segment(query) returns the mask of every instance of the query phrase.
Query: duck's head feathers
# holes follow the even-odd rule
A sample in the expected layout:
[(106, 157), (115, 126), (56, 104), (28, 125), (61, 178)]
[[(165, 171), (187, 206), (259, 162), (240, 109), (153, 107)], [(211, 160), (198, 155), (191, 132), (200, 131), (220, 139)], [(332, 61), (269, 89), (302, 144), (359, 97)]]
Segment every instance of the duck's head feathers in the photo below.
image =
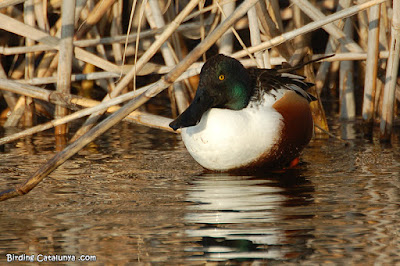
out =
[(249, 74), (248, 72), (238, 60), (219, 54), (209, 59), (203, 66), (200, 75), (199, 85), (194, 99), (188, 108), (176, 119), (169, 125), (175, 130), (179, 128), (193, 126), (198, 123), (205, 112), (211, 108), (224, 108), (228, 109), (239, 110), (247, 106), (253, 91)]

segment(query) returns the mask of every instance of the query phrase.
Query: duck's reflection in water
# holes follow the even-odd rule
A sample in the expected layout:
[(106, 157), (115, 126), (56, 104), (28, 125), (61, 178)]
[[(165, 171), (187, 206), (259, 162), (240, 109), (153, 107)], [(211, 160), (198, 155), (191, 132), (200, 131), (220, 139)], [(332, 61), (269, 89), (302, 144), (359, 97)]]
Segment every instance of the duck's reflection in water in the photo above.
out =
[(311, 183), (296, 170), (292, 170), (284, 173), (270, 174), (262, 176), (236, 176), (225, 174), (205, 174), (193, 177), (192, 183), (187, 195), (187, 201), (194, 203), (189, 206), (185, 219), (191, 229), (186, 231), (187, 236), (198, 238), (196, 244), (186, 248), (190, 253), (195, 255), (190, 257), (191, 260), (213, 260), (217, 261), (232, 260), (252, 260), (256, 259), (286, 261), (297, 261), (311, 254), (313, 250), (306, 245), (313, 237), (313, 227), (310, 221), (314, 215), (303, 208), (313, 202), (312, 194), (314, 189)]

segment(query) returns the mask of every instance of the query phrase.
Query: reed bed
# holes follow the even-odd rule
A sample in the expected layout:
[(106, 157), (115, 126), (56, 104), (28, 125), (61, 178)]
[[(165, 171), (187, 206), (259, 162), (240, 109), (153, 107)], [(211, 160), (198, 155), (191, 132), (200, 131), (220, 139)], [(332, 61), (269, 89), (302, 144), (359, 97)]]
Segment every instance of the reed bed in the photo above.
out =
[[(57, 154), (40, 168), (23, 184), (0, 193), (0, 201), (28, 193), (45, 177), (69, 158), (122, 119), (147, 126), (169, 131), (168, 122), (186, 108), (194, 95), (201, 66), (208, 57), (219, 52), (230, 55), (242, 61), (245, 66), (273, 67), (284, 62), (291, 65), (333, 54), (313, 66), (305, 68), (303, 74), (316, 85), (312, 92), (319, 100), (312, 105), (317, 132), (328, 132), (329, 128), (321, 98), (339, 102), (338, 115), (342, 120), (353, 120), (361, 116), (366, 126), (366, 135), (371, 136), (374, 125), (380, 124), (380, 139), (390, 141), (397, 114), (396, 104), (400, 97), (398, 73), (400, 34), (400, 0), (317, 1), (311, 2), (304, 0), (286, 2), (274, 0), (215, 1), (190, 0), (170, 1), (148, 0), (139, 1), (101, 0), (42, 1), (38, 0), (2, 0), (0, 4), (1, 43), (0, 48), (0, 95), (3, 127), (24, 126), (24, 131), (0, 138), (0, 145), (55, 127), (56, 143), (64, 143)], [(168, 104), (162, 106), (163, 112), (155, 112), (145, 103), (154, 98), (169, 99)], [(69, 123), (80, 123), (80, 128), (70, 139)], [(356, 107), (357, 97), (362, 97), (362, 108)], [(80, 118), (87, 117), (84, 123)]]

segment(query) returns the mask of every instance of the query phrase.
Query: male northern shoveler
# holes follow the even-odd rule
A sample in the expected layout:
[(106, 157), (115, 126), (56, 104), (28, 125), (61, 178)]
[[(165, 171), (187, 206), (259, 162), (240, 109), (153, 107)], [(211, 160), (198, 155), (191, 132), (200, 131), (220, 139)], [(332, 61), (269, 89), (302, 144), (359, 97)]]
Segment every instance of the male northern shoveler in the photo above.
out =
[(175, 130), (182, 128), (181, 134), (185, 145), (189, 152), (196, 161), (206, 169), (218, 171), (225, 171), (264, 167), (276, 169), (287, 166), (298, 157), (303, 148), (308, 144), (313, 134), (313, 118), (308, 104), (316, 98), (304, 91), (314, 84), (304, 82), (304, 77), (288, 73), (288, 69), (281, 69), (277, 70), (252, 68), (245, 69), (239, 61), (224, 55), (216, 55), (208, 60), (201, 69), (199, 84), (194, 100), (187, 109), (170, 124), (171, 128)]

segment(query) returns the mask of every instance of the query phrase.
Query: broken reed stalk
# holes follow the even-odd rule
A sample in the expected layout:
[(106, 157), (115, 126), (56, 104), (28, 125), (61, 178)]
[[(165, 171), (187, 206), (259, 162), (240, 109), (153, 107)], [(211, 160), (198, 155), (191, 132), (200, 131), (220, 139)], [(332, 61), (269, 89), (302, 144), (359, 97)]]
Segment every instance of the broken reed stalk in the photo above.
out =
[[(62, 16), (61, 37), (59, 44), (60, 47), (58, 56), (59, 56), (57, 72), (58, 76), (57, 81), (57, 92), (61, 94), (70, 94), (71, 78), (72, 71), (73, 49), (73, 40), (75, 25), (74, 27), (75, 15), (75, 8), (76, 0), (71, 0), (69, 1), (63, 1), (61, 9)], [(66, 116), (68, 113), (68, 109), (60, 105), (56, 105), (55, 114), (55, 119), (60, 118)], [(67, 124), (64, 124), (55, 126), (55, 135), (63, 135), (67, 133), (68, 129)]]
[(391, 29), (391, 38), (388, 62), (387, 65), (385, 83), (384, 89), (383, 106), (381, 121), (380, 126), (380, 135), (381, 141), (389, 142), (391, 138), (394, 116), (394, 108), (396, 99), (395, 95), (396, 87), (397, 77), (399, 66), (400, 44), (400, 0), (393, 0), (393, 13)]

